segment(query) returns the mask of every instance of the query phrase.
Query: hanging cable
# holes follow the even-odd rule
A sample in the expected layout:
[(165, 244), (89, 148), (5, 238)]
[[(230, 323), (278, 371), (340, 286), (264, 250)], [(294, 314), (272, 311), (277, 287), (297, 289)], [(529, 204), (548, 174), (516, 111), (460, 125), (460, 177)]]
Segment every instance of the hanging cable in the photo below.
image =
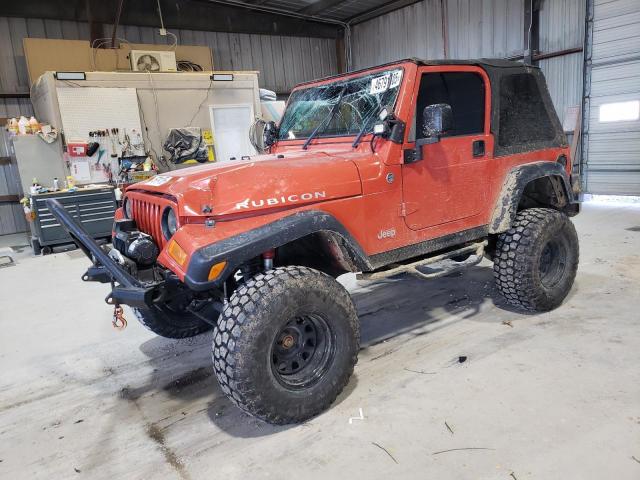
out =
[(162, 13), (161, 9), (160, 0), (157, 0), (157, 7), (159, 15), (161, 27), (161, 30), (165, 30)]
[(115, 48), (115, 44), (117, 28), (118, 28), (122, 11), (124, 0), (120, 0), (117, 8), (115, 21), (114, 22), (111, 39), (111, 48)]
[(202, 100), (195, 111), (192, 117), (187, 126), (191, 127), (193, 122), (200, 111), (203, 105), (208, 98), (209, 97), (209, 93), (211, 89), (213, 80), (213, 76), (210, 76), (210, 80), (204, 96)]
[(157, 0), (157, 8), (159, 16), (160, 22), (160, 35), (163, 36), (169, 35), (173, 37), (173, 44), (169, 47), (173, 50), (177, 49), (178, 40), (177, 36), (173, 33), (166, 30), (163, 19), (161, 7), (160, 0)]

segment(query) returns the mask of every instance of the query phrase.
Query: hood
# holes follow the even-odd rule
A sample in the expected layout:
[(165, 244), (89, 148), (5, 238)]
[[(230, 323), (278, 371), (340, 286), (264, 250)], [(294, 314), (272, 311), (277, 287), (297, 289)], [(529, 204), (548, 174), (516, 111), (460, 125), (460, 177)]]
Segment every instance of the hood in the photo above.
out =
[[(201, 165), (161, 174), (147, 181), (136, 184), (131, 189), (171, 195), (177, 199), (181, 216), (215, 216), (244, 213), (279, 208), (293, 208), (307, 204), (360, 195), (362, 191), (361, 182), (357, 167), (351, 160), (321, 152), (290, 152), (280, 155), (257, 155), (247, 160)], [(211, 208), (211, 213), (206, 213), (207, 206)]]

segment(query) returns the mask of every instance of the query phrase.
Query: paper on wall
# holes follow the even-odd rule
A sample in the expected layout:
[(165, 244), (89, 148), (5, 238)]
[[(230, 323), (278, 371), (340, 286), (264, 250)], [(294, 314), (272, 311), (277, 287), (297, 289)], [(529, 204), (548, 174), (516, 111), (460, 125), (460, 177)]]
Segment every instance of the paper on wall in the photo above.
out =
[(92, 181), (91, 180), (91, 172), (90, 168), (89, 161), (86, 157), (82, 158), (78, 158), (71, 161), (71, 173), (77, 183)]

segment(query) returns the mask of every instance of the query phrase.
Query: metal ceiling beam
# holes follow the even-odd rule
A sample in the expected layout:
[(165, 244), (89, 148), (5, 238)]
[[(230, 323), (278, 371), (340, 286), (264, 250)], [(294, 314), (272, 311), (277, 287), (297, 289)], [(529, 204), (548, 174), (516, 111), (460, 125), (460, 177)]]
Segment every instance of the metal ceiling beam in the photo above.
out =
[(351, 25), (358, 24), (405, 7), (418, 3), (423, 0), (392, 0), (388, 2), (354, 16), (345, 21)]
[[(166, 29), (186, 29), (221, 32), (303, 36), (330, 38), (340, 38), (343, 34), (343, 27), (340, 22), (294, 13), (280, 12), (259, 5), (233, 1), (187, 0), (160, 0)], [(112, 24), (119, 0), (29, 0), (20, 2), (1, 2), (0, 16), (7, 16), (88, 22), (87, 4), (90, 4), (91, 20), (98, 23)], [(159, 27), (156, 0), (138, 0), (125, 3), (120, 20), (120, 25), (130, 25)]]
[(320, 14), (327, 9), (335, 7), (341, 4), (346, 3), (346, 0), (318, 0), (318, 1), (300, 9), (296, 12), (300, 13), (313, 15)]

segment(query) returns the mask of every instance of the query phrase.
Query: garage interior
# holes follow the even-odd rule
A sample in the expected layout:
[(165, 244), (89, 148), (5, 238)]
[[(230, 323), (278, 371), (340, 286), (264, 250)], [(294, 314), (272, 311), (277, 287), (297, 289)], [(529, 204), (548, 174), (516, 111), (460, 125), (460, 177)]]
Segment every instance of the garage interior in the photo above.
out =
[[(0, 306), (0, 366), (0, 477), (5, 478), (281, 478), (388, 477), (409, 478), (562, 479), (640, 478), (640, 253), (640, 2), (634, 0), (169, 0), (34, 0), (0, 5)], [(493, 262), (487, 257), (476, 265), (429, 281), (406, 274), (367, 281), (350, 272), (337, 278), (354, 301), (360, 326), (360, 348), (355, 372), (329, 409), (299, 424), (273, 425), (240, 411), (219, 386), (212, 364), (212, 331), (181, 339), (164, 338), (146, 329), (126, 305), (126, 329), (113, 329), (114, 309), (103, 301), (110, 285), (80, 280), (91, 263), (49, 208), (51, 197), (87, 215), (77, 217), (91, 237), (107, 247), (125, 190), (143, 182), (157, 185), (186, 168), (200, 169), (245, 162), (264, 150), (255, 131), (280, 122), (295, 85), (411, 58), (430, 60), (501, 59), (532, 66), (543, 72), (571, 160), (569, 168), (581, 211), (573, 218), (580, 244), (580, 261), (573, 288), (559, 308), (533, 314), (511, 306), (495, 285)]]

